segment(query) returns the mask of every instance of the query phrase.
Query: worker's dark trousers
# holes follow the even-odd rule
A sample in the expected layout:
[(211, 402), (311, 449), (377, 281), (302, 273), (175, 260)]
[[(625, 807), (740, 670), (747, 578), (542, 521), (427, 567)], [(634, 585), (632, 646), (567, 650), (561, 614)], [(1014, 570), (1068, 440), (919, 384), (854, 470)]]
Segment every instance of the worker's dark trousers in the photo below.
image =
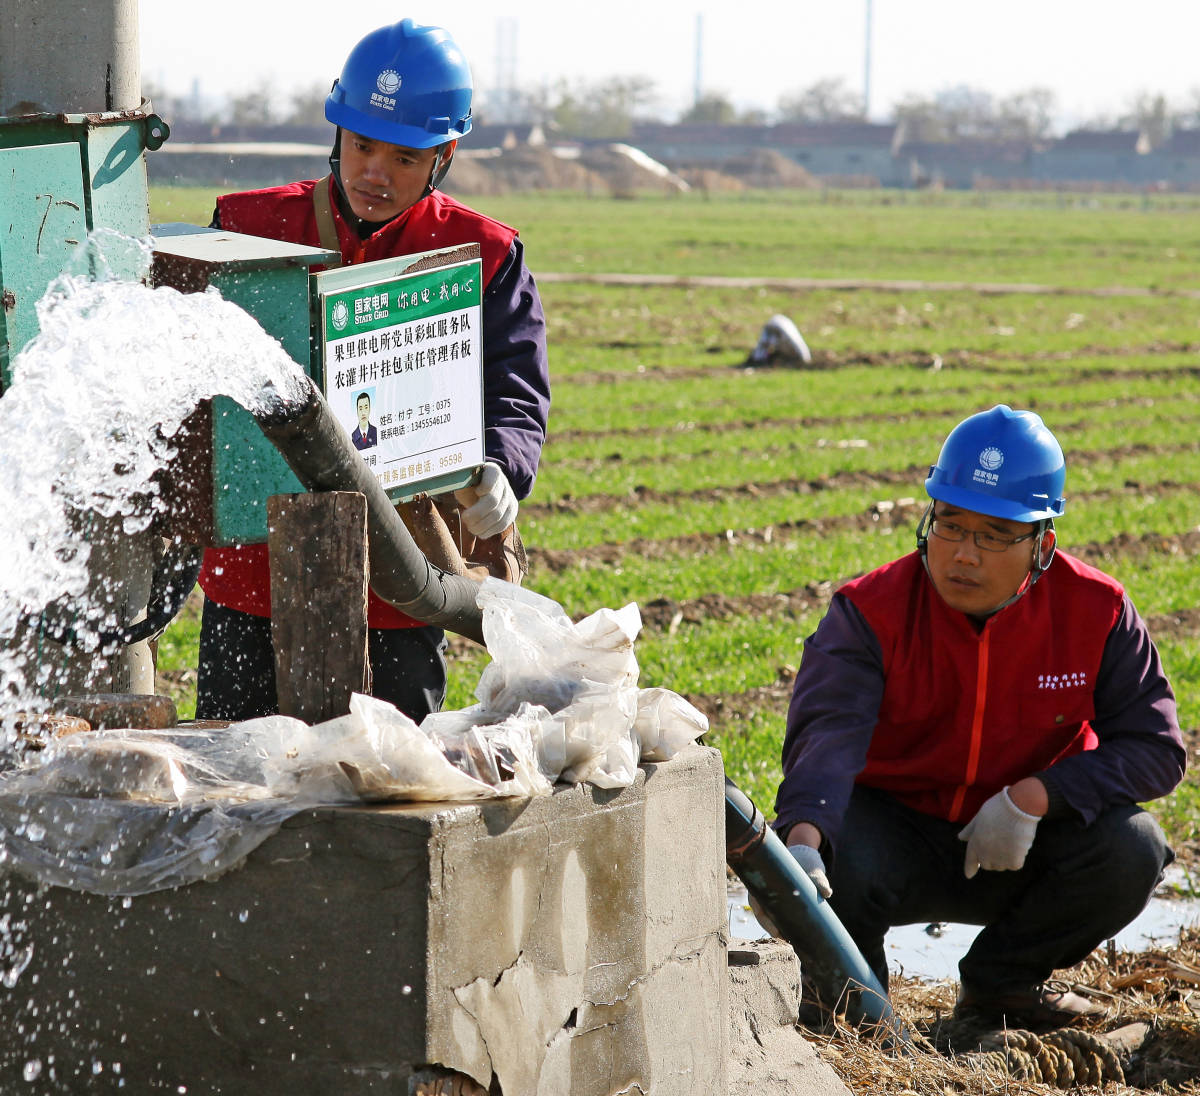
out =
[(1144, 909), (1173, 855), (1157, 822), (1133, 804), (1111, 808), (1086, 828), (1079, 820), (1042, 820), (1023, 868), (1018, 871), (980, 871), (969, 881), (963, 874), (965, 843), (957, 838), (965, 823), (951, 823), (909, 809), (877, 790), (855, 787), (829, 873), (833, 894), (829, 902), (885, 988), (888, 980), (883, 937), (890, 926), (941, 921), (984, 926), (959, 964), (961, 980), (975, 991), (987, 993), (1029, 988), (1047, 979), (1053, 971), (1072, 966), (1128, 924)]
[[(197, 718), (240, 721), (278, 712), (271, 620), (205, 601), (203, 610), (198, 665)], [(445, 658), (446, 642), (444, 632), (437, 627), (423, 626), (408, 629), (368, 629), (368, 654), (372, 675), (372, 695), (391, 703), (419, 723), (429, 712), (440, 710), (445, 699), (447, 672)]]

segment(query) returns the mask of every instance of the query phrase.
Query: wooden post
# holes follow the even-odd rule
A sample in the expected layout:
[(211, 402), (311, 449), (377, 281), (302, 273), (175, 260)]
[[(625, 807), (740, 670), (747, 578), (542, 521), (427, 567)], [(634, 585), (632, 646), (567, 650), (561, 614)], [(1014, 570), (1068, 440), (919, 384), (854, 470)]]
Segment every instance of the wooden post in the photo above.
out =
[(351, 693), (370, 691), (370, 673), (367, 655), (367, 606), (368, 572), (366, 499), (358, 492), (321, 492), (272, 496), (267, 499), (269, 565), (272, 596), (272, 626), (279, 711), (312, 724), (347, 714)]

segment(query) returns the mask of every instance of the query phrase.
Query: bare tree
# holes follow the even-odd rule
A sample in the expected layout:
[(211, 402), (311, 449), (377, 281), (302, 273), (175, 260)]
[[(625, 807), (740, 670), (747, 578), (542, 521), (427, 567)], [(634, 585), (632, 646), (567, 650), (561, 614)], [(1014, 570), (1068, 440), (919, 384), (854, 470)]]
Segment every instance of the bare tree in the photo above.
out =
[[(506, 103), (506, 120), (511, 123), (526, 124), (545, 124), (554, 120), (556, 105), (552, 89), (546, 85), (535, 88), (519, 88), (513, 90)], [(476, 112), (476, 121), (480, 120), (478, 112)]]
[(1143, 91), (1133, 96), (1117, 120), (1117, 128), (1135, 130), (1146, 136), (1152, 147), (1157, 147), (1165, 142), (1178, 121), (1179, 115), (1170, 108), (1164, 94)]
[(228, 106), (228, 121), (233, 124), (270, 124), (279, 121), (275, 99), (276, 91), (268, 80), (260, 80), (257, 84), (245, 91), (230, 98)]
[(1053, 93), (1045, 88), (1033, 88), (997, 101), (989, 92), (963, 85), (938, 91), (932, 98), (910, 95), (897, 104), (894, 112), (895, 120), (904, 126), (907, 140), (923, 142), (942, 142), (969, 139), (1010, 139), (1031, 140), (1048, 136), (1052, 125), (1055, 100)]
[(293, 91), (290, 96), (288, 110), (281, 120), (287, 124), (298, 125), (317, 125), (325, 122), (324, 104), (330, 89), (323, 83), (315, 83), (306, 88)]
[(1135, 94), (1115, 113), (1092, 115), (1079, 124), (1078, 129), (1092, 131), (1122, 130), (1135, 131), (1145, 135), (1153, 147), (1163, 143), (1175, 128), (1200, 126), (1200, 88), (1194, 89), (1189, 100), (1181, 107), (1173, 107), (1162, 93), (1143, 91)]
[(623, 138), (629, 136), (634, 121), (639, 120), (657, 99), (656, 86), (650, 78), (641, 76), (615, 77), (593, 84), (560, 82), (555, 92), (552, 119), (564, 133), (579, 137), (602, 138)]
[(730, 124), (750, 124), (762, 121), (760, 112), (739, 112), (731, 100), (722, 93), (710, 93), (703, 96), (679, 117), (679, 123), (704, 123), (725, 125)]
[(1176, 125), (1181, 128), (1200, 128), (1200, 87), (1193, 87), (1188, 94), (1183, 104), (1178, 110), (1175, 116)]
[(998, 137), (1026, 139), (1030, 141), (1046, 139), (1051, 136), (1057, 105), (1056, 94), (1049, 88), (1035, 87), (1014, 94), (998, 102), (996, 107), (994, 135)]
[(794, 94), (782, 96), (779, 100), (777, 110), (779, 121), (813, 124), (865, 120), (864, 104), (862, 97), (847, 87), (842, 77), (822, 79)]

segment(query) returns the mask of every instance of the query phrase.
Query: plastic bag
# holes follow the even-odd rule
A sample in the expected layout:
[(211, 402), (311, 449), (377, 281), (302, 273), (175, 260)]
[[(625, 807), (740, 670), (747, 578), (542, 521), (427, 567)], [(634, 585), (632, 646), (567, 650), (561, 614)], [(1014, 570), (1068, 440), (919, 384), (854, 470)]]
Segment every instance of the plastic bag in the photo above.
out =
[(434, 713), (424, 719), (420, 727), (431, 745), (452, 766), (494, 790), (494, 794), (529, 796), (550, 794), (553, 777), (542, 772), (534, 739), (543, 726), (543, 717), (549, 715), (544, 708), (525, 704), (515, 714), (496, 720), (478, 707), (456, 712)]
[[(215, 799), (240, 802), (271, 797), (272, 791), (264, 785), (262, 768), (258, 761), (258, 736), (249, 722), (232, 733), (175, 729), (164, 731), (118, 729), (77, 733), (51, 740), (40, 752), (30, 754), (25, 765), (11, 772), (0, 774), (0, 789), (7, 796), (47, 793), (86, 799), (115, 799), (147, 804), (187, 806)], [(309, 733), (313, 730), (296, 720), (288, 721)]]
[(311, 727), (292, 719), (295, 728), (270, 723), (286, 717), (266, 717), (240, 726), (272, 731), (261, 747), (264, 754), (264, 777), (270, 793), (308, 804), (401, 799), (431, 801), (488, 798), (501, 793), (455, 767), (409, 717), (384, 700), (353, 693), (348, 715)]
[(348, 715), (314, 726), (277, 715), (212, 729), (90, 731), (53, 740), (40, 754), (31, 752), (20, 768), (0, 774), (0, 860), (44, 883), (111, 895), (134, 895), (215, 877), (234, 867), (293, 814), (316, 805), (388, 800), (460, 800), (549, 794), (555, 781), (585, 781), (604, 788), (626, 787), (636, 779), (639, 759), (665, 760), (708, 728), (705, 718), (681, 697), (664, 689), (639, 690), (634, 642), (642, 624), (636, 605), (600, 610), (574, 624), (557, 602), (490, 578), (479, 591), (485, 635), (493, 658), (475, 690), (480, 702), (462, 711), (435, 713), (418, 725), (387, 702), (355, 694)]
[(540, 706), (554, 719), (540, 721), (538, 748), (541, 769), (548, 779), (574, 783), (586, 780), (606, 788), (629, 786), (635, 778), (639, 747), (632, 735), (637, 704), (639, 670), (633, 644), (641, 628), (640, 612), (634, 603), (619, 610), (602, 609), (574, 624), (559, 604), (525, 589), (513, 592), (503, 584), (486, 579), (478, 596), (485, 638), (494, 661), (481, 674), (476, 695), (484, 712), (514, 713), (524, 705)]
[(0, 775), (0, 847), (8, 864), (40, 882), (108, 895), (136, 895), (217, 876), (235, 866), (299, 808), (293, 801), (273, 797), (264, 783), (252, 739), (235, 729), (228, 737), (216, 737), (210, 732), (104, 730), (58, 738), (16, 770)]
[(634, 603), (619, 610), (601, 609), (575, 625), (558, 603), (522, 588), (489, 579), (483, 582), (476, 600), (483, 611), (483, 634), (493, 661), (485, 669), (474, 693), (484, 709), (511, 714), (523, 703), (540, 704), (553, 714), (568, 705), (585, 682), (635, 687), (639, 671), (633, 645), (641, 626), (640, 612)]
[(629, 750), (636, 712), (638, 689), (583, 681), (571, 704), (557, 714), (562, 721), (566, 752), (566, 763), (559, 778), (568, 783), (590, 782), (604, 788), (629, 786), (636, 776), (637, 756), (636, 744), (632, 746), (632, 765)]
[(670, 760), (677, 752), (709, 730), (708, 718), (684, 698), (664, 687), (639, 690), (635, 728), (640, 744), (640, 755), (643, 760), (659, 762)]

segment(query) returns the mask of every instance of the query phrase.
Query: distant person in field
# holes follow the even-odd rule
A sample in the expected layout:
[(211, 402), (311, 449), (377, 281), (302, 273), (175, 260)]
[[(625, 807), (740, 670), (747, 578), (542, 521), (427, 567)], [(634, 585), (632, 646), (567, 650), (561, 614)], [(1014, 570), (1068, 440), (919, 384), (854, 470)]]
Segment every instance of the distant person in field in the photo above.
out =
[(371, 401), (369, 393), (363, 392), (356, 397), (356, 411), (358, 424), (350, 436), (354, 445), (360, 451), (375, 447), (378, 443), (377, 427), (370, 422)]
[(965, 419), (948, 436), (925, 482), (930, 501), (916, 532), (916, 550), (842, 586), (805, 647), (791, 701), (783, 750), (784, 777), (776, 799), (776, 830), (839, 917), (884, 987), (888, 981), (884, 936), (891, 926), (946, 921), (984, 926), (961, 961), (957, 1014), (1015, 1026), (1051, 1027), (1105, 1014), (1099, 1002), (1050, 976), (1077, 963), (1140, 914), (1173, 855), (1158, 824), (1137, 805), (1169, 793), (1183, 777), (1185, 760), (1173, 693), (1145, 624), (1118, 581), (1056, 548), (1055, 520), (1064, 513), (1065, 463), (1059, 444), (1037, 415), (1000, 405)]
[[(212, 227), (337, 251), (344, 266), (471, 243), (480, 246), (483, 278), (481, 351), (483, 376), (485, 466), (474, 484), (456, 492), (466, 533), (478, 539), (514, 539), (519, 502), (532, 490), (545, 437), (550, 395), (543, 309), (516, 230), (451, 199), (439, 190), (459, 142), (472, 128), (472, 77), (466, 60), (447, 30), (407, 20), (369, 32), (352, 50), (325, 103), (325, 116), (335, 127), (328, 177), (224, 196), (217, 201)], [(271, 597), (266, 545), (207, 550), (200, 575), (205, 601), (200, 644), (197, 714), (199, 718), (242, 720), (277, 711), (271, 626)], [(371, 593), (369, 608), (369, 651), (374, 693), (418, 720), (443, 704), (446, 686), (445, 639), (442, 630), (414, 620)], [(363, 440), (376, 444), (374, 425)]]

